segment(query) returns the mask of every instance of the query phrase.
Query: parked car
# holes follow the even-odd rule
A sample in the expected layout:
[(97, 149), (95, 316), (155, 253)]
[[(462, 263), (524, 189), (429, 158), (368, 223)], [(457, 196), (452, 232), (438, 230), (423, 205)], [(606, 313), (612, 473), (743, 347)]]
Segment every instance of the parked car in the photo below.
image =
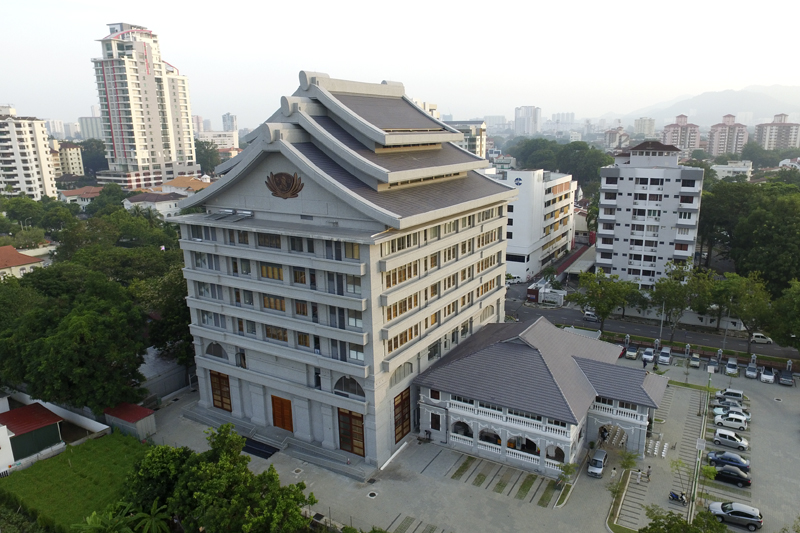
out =
[(746, 378), (755, 379), (758, 377), (758, 369), (755, 363), (751, 362), (750, 362), (746, 368), (745, 372), (745, 376)]
[(714, 515), (718, 522), (726, 522), (745, 526), (750, 531), (755, 531), (763, 527), (763, 517), (757, 508), (734, 502), (711, 502), (708, 507), (709, 512)]
[(745, 472), (750, 472), (750, 461), (733, 452), (723, 451), (713, 451), (708, 454), (709, 463), (711, 466), (724, 465), (729, 465), (734, 466)]
[(747, 422), (744, 416), (740, 414), (729, 412), (728, 414), (722, 415), (716, 415), (714, 421), (715, 425), (729, 427), (743, 431), (747, 429)]
[(770, 367), (763, 367), (761, 371), (760, 377), (760, 381), (766, 383), (775, 383), (775, 374), (774, 370)]
[(715, 397), (718, 399), (732, 399), (741, 402), (744, 400), (744, 395), (743, 391), (729, 388), (725, 388), (716, 392)]
[(658, 358), (658, 365), (671, 365), (672, 360), (672, 356), (670, 348), (665, 347), (661, 349)]
[(752, 343), (756, 343), (773, 344), (773, 340), (769, 337), (764, 335), (761, 333), (755, 333), (751, 336), (750, 341)]
[(594, 312), (590, 311), (586, 311), (583, 316), (583, 320), (585, 321), (594, 322), (600, 322), (599, 318), (596, 316)]
[(639, 346), (635, 345), (629, 345), (626, 350), (625, 353), (625, 358), (634, 360), (638, 358), (641, 350), (640, 350)]
[(701, 361), (700, 357), (696, 354), (692, 354), (689, 360), (689, 367), (698, 368), (700, 367)]
[(716, 429), (713, 440), (714, 444), (720, 446), (725, 446), (739, 449), (741, 451), (746, 451), (749, 447), (749, 442), (738, 434), (732, 431), (724, 429)]
[(726, 375), (738, 376), (739, 372), (738, 360), (734, 357), (729, 358), (725, 368)]
[(781, 370), (779, 373), (779, 382), (781, 385), (794, 386), (794, 380), (792, 372), (788, 370)]
[(728, 413), (732, 413), (743, 416), (749, 424), (751, 420), (751, 414), (747, 411), (739, 407), (730, 406), (728, 407), (715, 407), (712, 412), (716, 415), (727, 415)]
[(743, 408), (741, 402), (736, 400), (722, 399), (716, 399), (711, 402), (711, 408), (718, 407), (734, 407)]
[(619, 352), (618, 358), (622, 358), (625, 354), (627, 349), (626, 348), (624, 345), (618, 345), (619, 350), (620, 348), (620, 354)]
[(646, 348), (642, 355), (642, 360), (648, 363), (654, 362), (653, 361), (655, 356), (654, 349), (652, 348)]
[(593, 477), (602, 478), (605, 465), (607, 464), (608, 458), (607, 451), (598, 449), (593, 452), (593, 457), (588, 461), (587, 474)]
[(735, 484), (739, 487), (750, 486), (752, 481), (749, 473), (744, 472), (735, 466), (726, 465), (724, 466), (717, 467), (717, 474), (714, 480)]

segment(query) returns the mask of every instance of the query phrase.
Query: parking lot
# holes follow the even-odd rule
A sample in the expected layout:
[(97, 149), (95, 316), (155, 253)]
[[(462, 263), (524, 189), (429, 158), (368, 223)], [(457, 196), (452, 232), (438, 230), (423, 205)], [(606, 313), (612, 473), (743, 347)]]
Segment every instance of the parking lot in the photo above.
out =
[[(800, 493), (800, 462), (796, 460), (800, 435), (800, 390), (796, 387), (762, 383), (757, 379), (744, 378), (744, 369), (740, 370), (739, 377), (711, 374), (711, 386), (720, 389), (727, 387), (742, 390), (747, 398), (745, 403), (752, 416), (752, 420), (747, 429), (741, 433), (751, 444), (750, 450), (742, 452), (732, 448), (716, 446), (711, 442), (715, 429), (713, 415), (708, 416), (706, 434), (707, 445), (704, 456), (711, 450), (732, 451), (751, 461), (752, 488), (748, 489), (721, 482), (708, 482), (705, 489), (700, 488), (718, 501), (738, 501), (758, 508), (764, 516), (764, 532), (774, 532), (786, 525), (791, 525), (800, 512), (796, 495)], [(666, 370), (666, 376), (675, 381), (706, 386), (710, 378), (704, 367), (688, 369), (676, 366), (686, 361), (678, 356), (673, 362), (673, 366), (662, 366), (660, 370)], [(619, 365), (641, 367), (641, 362), (621, 359)], [(697, 412), (685, 412), (683, 416), (687, 423), (697, 418)], [(672, 409), (669, 416), (677, 420), (682, 414)], [(740, 526), (730, 526), (731, 531), (747, 531)], [(704, 459), (703, 464), (707, 466), (708, 460)]]

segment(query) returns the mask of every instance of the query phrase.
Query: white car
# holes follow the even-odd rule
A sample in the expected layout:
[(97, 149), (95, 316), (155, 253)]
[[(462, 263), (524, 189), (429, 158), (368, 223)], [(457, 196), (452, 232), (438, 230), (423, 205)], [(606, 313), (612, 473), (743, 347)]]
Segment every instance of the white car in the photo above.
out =
[(692, 355), (689, 360), (689, 367), (698, 368), (700, 368), (701, 362), (701, 361), (700, 357), (696, 354), (692, 354)]
[(751, 414), (747, 411), (738, 407), (715, 407), (713, 410), (714, 415), (727, 415), (731, 413), (739, 415), (743, 417), (749, 423), (751, 420)]
[(672, 359), (672, 355), (670, 349), (665, 347), (661, 349), (658, 358), (658, 365), (671, 365)]
[(727, 415), (716, 415), (714, 421), (717, 426), (729, 427), (741, 431), (747, 430), (747, 421), (743, 415), (729, 412)]
[(745, 373), (745, 377), (753, 379), (757, 378), (758, 374), (758, 369), (757, 367), (754, 363), (750, 362), (746, 368)]
[(760, 377), (761, 382), (768, 383), (775, 383), (775, 373), (773, 369), (769, 367), (765, 367), (761, 370)]
[(652, 348), (646, 348), (642, 355), (642, 360), (648, 363), (654, 362), (653, 361), (655, 356), (654, 349)]
[(773, 340), (769, 337), (761, 333), (754, 333), (751, 337), (750, 342), (760, 344), (760, 343), (769, 344), (773, 344)]

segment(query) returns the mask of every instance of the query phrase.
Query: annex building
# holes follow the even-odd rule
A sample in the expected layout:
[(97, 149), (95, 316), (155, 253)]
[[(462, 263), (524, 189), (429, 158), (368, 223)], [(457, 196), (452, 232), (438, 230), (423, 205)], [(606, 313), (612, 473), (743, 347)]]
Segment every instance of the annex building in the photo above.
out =
[(202, 207), (205, 212), (173, 218), (181, 225), (181, 246), (184, 251), (201, 408), (275, 430), (291, 442), (349, 454), (372, 465), (382, 465), (419, 424), (418, 395), (411, 381), (429, 366), (487, 325), (504, 319), (507, 202), (516, 199), (516, 190), (475, 172), (489, 163), (457, 146), (464, 134), (427, 114), (405, 95), (402, 83), (373, 84), (331, 79), (329, 75), (303, 71), (295, 94), (281, 98), (281, 108), (246, 139), (250, 143), (239, 156), (217, 167), (222, 178), (179, 203), (181, 207)]

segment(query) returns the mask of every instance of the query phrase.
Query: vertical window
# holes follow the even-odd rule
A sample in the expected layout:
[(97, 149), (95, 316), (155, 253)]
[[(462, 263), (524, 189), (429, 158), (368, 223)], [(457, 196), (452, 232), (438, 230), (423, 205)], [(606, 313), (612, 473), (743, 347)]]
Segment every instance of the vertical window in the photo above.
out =
[(259, 247), (276, 248), (278, 249), (281, 248), (281, 239), (279, 235), (271, 234), (257, 233), (257, 242)]
[(346, 289), (348, 293), (361, 294), (361, 279), (359, 276), (355, 276), (347, 275), (346, 278)]
[(345, 257), (349, 259), (360, 259), (360, 248), (359, 244), (355, 243), (345, 243)]
[(293, 267), (293, 277), (294, 283), (301, 284), (306, 284), (306, 270), (303, 268)]
[(249, 243), (249, 233), (246, 231), (241, 231), (241, 230), (237, 232), (238, 242), (239, 244), (243, 244), (248, 245)]
[(440, 431), (441, 427), (440, 415), (436, 413), (431, 413), (430, 425), (431, 429), (432, 430), (436, 431)]
[(362, 311), (348, 310), (348, 325), (354, 327), (362, 327)]
[(269, 279), (279, 280), (282, 281), (283, 279), (283, 270), (281, 265), (274, 264), (270, 263), (261, 263), (261, 277)]
[(297, 335), (297, 344), (301, 346), (308, 347), (310, 347), (310, 338), (309, 334), (305, 333), (302, 333), (298, 332)]
[(295, 314), (298, 315), (307, 316), (308, 314), (308, 306), (307, 302), (303, 301), (295, 301)]
[(349, 349), (349, 357), (354, 360), (363, 361), (364, 359), (364, 346), (362, 345), (352, 343), (348, 343)]
[(290, 250), (296, 252), (304, 252), (303, 245), (303, 239), (299, 237), (289, 237), (290, 245)]

